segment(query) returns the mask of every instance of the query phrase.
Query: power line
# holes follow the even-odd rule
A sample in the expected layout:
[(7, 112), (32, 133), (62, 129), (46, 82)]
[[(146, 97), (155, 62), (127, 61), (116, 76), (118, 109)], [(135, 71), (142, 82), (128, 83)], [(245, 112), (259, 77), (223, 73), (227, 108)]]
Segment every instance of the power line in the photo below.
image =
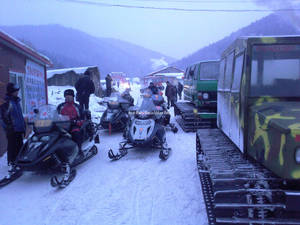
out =
[(131, 5), (119, 4), (114, 4), (99, 2), (88, 1), (78, 0), (62, 0), (60, 1), (69, 2), (83, 4), (90, 5), (94, 5), (102, 7), (114, 7), (125, 8), (146, 9), (156, 10), (175, 11), (196, 12), (281, 12), (296, 11), (300, 11), (300, 7), (299, 9), (285, 8), (287, 9), (272, 9), (274, 10), (268, 9), (191, 9), (183, 8), (163, 7), (142, 6)]
[[(254, 3), (254, 0), (132, 0), (130, 1), (143, 2), (165, 2), (182, 3), (200, 3), (198, 4), (205, 3)], [(290, 0), (290, 2), (299, 2), (299, 0)], [(278, 2), (281, 2), (283, 3), (287, 0), (278, 0)]]

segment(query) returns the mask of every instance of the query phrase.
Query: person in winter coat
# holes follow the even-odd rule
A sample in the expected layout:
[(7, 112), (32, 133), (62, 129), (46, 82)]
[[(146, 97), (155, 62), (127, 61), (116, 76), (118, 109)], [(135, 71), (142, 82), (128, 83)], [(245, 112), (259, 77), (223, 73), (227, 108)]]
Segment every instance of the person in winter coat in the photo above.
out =
[(74, 92), (72, 89), (68, 89), (64, 91), (65, 102), (62, 103), (58, 105), (57, 110), (59, 114), (63, 115), (68, 116), (70, 120), (76, 121), (76, 123), (72, 124), (71, 131), (72, 139), (78, 144), (79, 148), (81, 148), (82, 140), (82, 135), (80, 131), (82, 117), (82, 110), (81, 106), (75, 103), (74, 100)]
[(77, 92), (76, 96), (76, 100), (79, 102), (82, 109), (87, 110), (89, 109), (89, 98), (91, 94), (95, 92), (95, 87), (93, 82), (90, 78), (90, 73), (88, 69), (86, 72), (85, 70), (84, 76), (79, 79), (75, 84), (75, 88)]
[(130, 90), (128, 87), (121, 95), (121, 97), (128, 101), (130, 104), (130, 106), (133, 106), (134, 104), (134, 99), (130, 94)]
[(149, 84), (148, 89), (150, 89), (153, 95), (155, 95), (159, 93), (159, 91), (157, 87), (155, 86), (153, 82), (150, 82), (150, 86)]
[(182, 86), (181, 82), (178, 82), (177, 88), (178, 92), (179, 99), (181, 100), (182, 98), (183, 84)]
[(168, 81), (165, 83), (167, 84), (165, 92), (165, 96), (167, 97), (167, 101), (168, 109), (170, 108), (170, 104), (172, 108), (173, 105), (174, 107), (174, 102), (176, 101), (177, 95), (177, 90), (175, 86), (173, 85)]
[(68, 181), (70, 177), (71, 165), (74, 161), (76, 157), (78, 154), (83, 155), (83, 153), (81, 149), (82, 139), (82, 133), (79, 128), (83, 125), (81, 120), (83, 116), (82, 111), (80, 105), (76, 104), (74, 100), (75, 95), (73, 90), (72, 89), (68, 89), (64, 91), (65, 102), (62, 103), (58, 105), (57, 110), (59, 114), (66, 116), (68, 116), (71, 121), (72, 121), (71, 130), (70, 132), (72, 136), (72, 140), (77, 143), (78, 147), (76, 148), (72, 148), (72, 150), (63, 148), (58, 151), (57, 154), (62, 163), (62, 168), (61, 168), (64, 173), (63, 181)]
[(105, 79), (106, 81), (106, 93), (107, 97), (110, 97), (112, 90), (112, 79), (110, 75), (108, 73)]
[(25, 121), (23, 116), (21, 107), (20, 103), (21, 99), (18, 96), (19, 90), (20, 88), (16, 85), (12, 83), (8, 83), (6, 88), (7, 94), (6, 92), (5, 103), (1, 105), (0, 110), (0, 122), (6, 133), (8, 143), (7, 148), (7, 160), (9, 167), (9, 171), (8, 178), (15, 172), (16, 172), (17, 168), (14, 163), (18, 154), (20, 150), (23, 145), (23, 138), (25, 133), (26, 127)]

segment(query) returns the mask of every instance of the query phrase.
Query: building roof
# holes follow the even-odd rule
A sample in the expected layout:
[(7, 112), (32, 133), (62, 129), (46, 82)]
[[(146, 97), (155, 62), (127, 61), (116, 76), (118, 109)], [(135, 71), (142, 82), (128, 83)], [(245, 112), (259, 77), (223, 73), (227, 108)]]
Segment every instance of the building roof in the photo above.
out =
[(83, 74), (87, 69), (92, 68), (97, 68), (97, 66), (87, 66), (85, 67), (68, 68), (60, 69), (51, 70), (47, 70), (47, 79), (51, 78), (52, 77), (57, 74), (62, 74), (66, 73), (70, 71), (74, 71), (77, 74)]
[(174, 77), (174, 74), (182, 74), (185, 72), (177, 68), (171, 66), (167, 67), (166, 67), (158, 71), (153, 72), (145, 76), (145, 77), (157, 75), (161, 75), (168, 76), (173, 74)]
[(0, 31), (0, 43), (1, 43), (10, 48), (15, 50), (16, 51), (39, 63), (43, 65), (50, 66), (52, 65), (52, 63), (49, 58), (45, 56), (33, 49), (28, 46), (10, 35), (1, 30)]

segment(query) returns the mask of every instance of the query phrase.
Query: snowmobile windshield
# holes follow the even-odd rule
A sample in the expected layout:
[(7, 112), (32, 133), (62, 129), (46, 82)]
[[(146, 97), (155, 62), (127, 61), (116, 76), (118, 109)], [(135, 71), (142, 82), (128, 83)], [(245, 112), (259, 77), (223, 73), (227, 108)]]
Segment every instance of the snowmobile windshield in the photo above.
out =
[(68, 116), (63, 115), (59, 114), (58, 113), (56, 106), (52, 105), (42, 105), (37, 111), (36, 109), (36, 114), (33, 120), (34, 127), (37, 132), (45, 132), (51, 130), (53, 123), (61, 124), (59, 125), (68, 130), (71, 122)]
[(106, 100), (108, 103), (108, 107), (112, 109), (115, 109), (119, 107), (121, 103), (122, 104), (130, 104), (129, 100), (126, 99), (125, 94), (121, 94), (118, 92), (113, 92), (111, 96), (106, 99)]
[(262, 96), (283, 97), (300, 97), (300, 45), (290, 44), (279, 44), (275, 45), (254, 45), (252, 49), (251, 76), (251, 82), (250, 95), (256, 97)]
[(159, 110), (157, 105), (156, 107), (153, 101), (152, 95), (151, 95), (147, 93), (143, 95), (143, 100), (139, 108), (136, 113), (138, 118), (143, 119), (147, 119), (155, 116), (155, 115)]

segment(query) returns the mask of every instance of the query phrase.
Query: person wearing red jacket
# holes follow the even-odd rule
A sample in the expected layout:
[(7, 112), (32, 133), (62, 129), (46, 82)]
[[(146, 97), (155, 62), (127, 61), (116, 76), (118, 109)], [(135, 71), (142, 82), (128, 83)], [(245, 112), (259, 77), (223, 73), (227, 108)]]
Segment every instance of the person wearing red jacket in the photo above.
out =
[(58, 105), (57, 110), (59, 114), (63, 115), (68, 116), (70, 120), (74, 120), (74, 122), (71, 128), (71, 133), (73, 141), (77, 143), (79, 147), (80, 152), (81, 151), (82, 137), (82, 135), (80, 131), (80, 128), (82, 124), (82, 111), (81, 106), (74, 102), (74, 99), (75, 95), (73, 90), (72, 89), (68, 89), (64, 91), (65, 102)]

